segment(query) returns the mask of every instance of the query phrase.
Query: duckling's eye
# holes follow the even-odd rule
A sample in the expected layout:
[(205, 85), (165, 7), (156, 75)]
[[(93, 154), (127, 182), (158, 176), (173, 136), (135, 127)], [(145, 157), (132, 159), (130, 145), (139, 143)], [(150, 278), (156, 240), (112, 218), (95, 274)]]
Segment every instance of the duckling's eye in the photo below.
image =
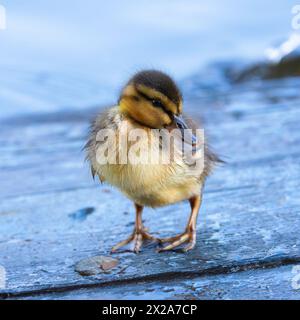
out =
[(163, 105), (161, 101), (156, 99), (153, 99), (152, 101), (152, 105), (155, 107), (159, 108), (163, 108)]

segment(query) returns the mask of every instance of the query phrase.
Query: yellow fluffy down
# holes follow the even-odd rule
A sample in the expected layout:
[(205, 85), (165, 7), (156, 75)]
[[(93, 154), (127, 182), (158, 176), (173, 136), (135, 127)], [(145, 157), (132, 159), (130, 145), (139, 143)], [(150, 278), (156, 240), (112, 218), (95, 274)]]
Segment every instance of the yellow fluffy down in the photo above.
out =
[[(142, 128), (146, 130), (147, 134), (144, 141), (140, 141), (140, 143), (148, 143), (148, 139), (152, 131), (148, 128), (143, 127), (133, 120), (128, 118), (121, 114), (118, 107), (114, 107), (98, 117), (95, 122), (92, 136), (91, 136), (88, 148), (88, 157), (91, 163), (94, 172), (103, 180), (122, 191), (125, 195), (136, 203), (143, 206), (157, 207), (166, 205), (188, 199), (200, 193), (206, 174), (200, 167), (197, 171), (189, 166), (179, 157), (174, 159), (171, 163), (167, 164), (100, 164), (97, 160), (97, 152), (101, 152), (101, 148), (105, 148), (104, 144), (96, 141), (97, 131), (104, 128), (116, 130), (116, 134), (121, 131), (124, 136), (124, 126), (129, 132), (131, 128)], [(115, 151), (118, 157), (120, 153), (117, 146)]]

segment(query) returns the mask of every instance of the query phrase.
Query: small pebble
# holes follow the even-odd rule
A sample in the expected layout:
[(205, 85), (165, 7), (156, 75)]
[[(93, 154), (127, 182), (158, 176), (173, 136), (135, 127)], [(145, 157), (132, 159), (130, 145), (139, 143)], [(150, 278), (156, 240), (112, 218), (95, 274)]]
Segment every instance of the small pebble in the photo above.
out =
[(102, 256), (95, 256), (93, 257), (87, 258), (80, 261), (75, 265), (75, 271), (84, 276), (94, 275), (104, 272), (102, 271), (107, 271), (115, 267), (119, 262), (118, 260), (110, 257)]

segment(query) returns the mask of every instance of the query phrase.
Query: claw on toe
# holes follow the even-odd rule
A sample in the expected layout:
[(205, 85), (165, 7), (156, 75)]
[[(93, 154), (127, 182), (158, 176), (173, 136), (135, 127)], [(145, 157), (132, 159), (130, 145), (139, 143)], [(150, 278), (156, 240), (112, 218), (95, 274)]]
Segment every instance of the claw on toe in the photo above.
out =
[(120, 242), (114, 246), (111, 250), (111, 253), (115, 253), (117, 250), (126, 245), (132, 242), (132, 246), (131, 251), (133, 251), (135, 253), (139, 253), (141, 249), (142, 245), (145, 240), (155, 241), (159, 241), (160, 240), (156, 238), (150, 234), (145, 230), (138, 230), (140, 231), (135, 231), (130, 237), (125, 240)]
[(196, 243), (196, 235), (195, 231), (187, 231), (177, 236), (172, 237), (163, 239), (160, 240), (161, 243), (170, 243), (162, 248), (158, 249), (158, 252), (162, 252), (172, 250), (185, 243), (187, 243), (187, 245), (182, 249), (185, 253), (186, 252), (192, 249), (193, 249)]

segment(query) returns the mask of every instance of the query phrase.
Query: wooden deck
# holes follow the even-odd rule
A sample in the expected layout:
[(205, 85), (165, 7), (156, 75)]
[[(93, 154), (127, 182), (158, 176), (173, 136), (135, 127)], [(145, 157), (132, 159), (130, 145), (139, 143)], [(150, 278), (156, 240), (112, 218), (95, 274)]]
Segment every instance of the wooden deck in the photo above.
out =
[[(122, 253), (113, 255), (120, 261), (117, 267), (107, 272), (94, 276), (82, 276), (74, 271), (74, 265), (82, 259), (98, 255), (109, 255), (109, 250), (117, 241), (126, 237), (132, 231), (134, 215), (131, 203), (117, 191), (107, 186), (102, 186), (92, 180), (81, 149), (85, 141), (89, 120), (97, 109), (15, 117), (1, 122), (0, 149), (0, 263), (7, 271), (6, 287), (0, 290), (0, 298), (37, 299), (141, 299), (145, 298), (180, 299), (300, 299), (300, 291), (291, 285), (295, 274), (291, 270), (300, 263), (300, 90), (300, 79), (269, 80), (246, 83), (215, 94), (208, 98), (189, 96), (186, 105), (192, 115), (204, 117), (206, 132), (213, 146), (227, 161), (226, 165), (217, 169), (207, 182), (203, 205), (198, 224), (198, 239), (196, 249), (186, 254), (178, 252), (156, 253), (153, 245), (144, 248), (140, 254)], [(145, 223), (153, 233), (164, 236), (175, 234), (183, 230), (189, 213), (188, 203), (181, 203), (176, 205), (155, 210), (147, 209), (144, 214)]]

